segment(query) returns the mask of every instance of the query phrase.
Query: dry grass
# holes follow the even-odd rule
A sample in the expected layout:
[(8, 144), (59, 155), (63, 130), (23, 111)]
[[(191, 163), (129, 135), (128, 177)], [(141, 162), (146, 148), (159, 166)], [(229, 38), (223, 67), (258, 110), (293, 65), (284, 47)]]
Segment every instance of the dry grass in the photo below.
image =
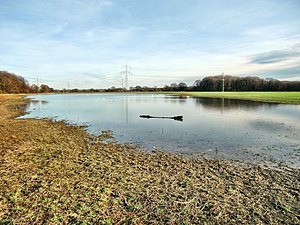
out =
[[(253, 166), (249, 167), (243, 167), (230, 164), (223, 161), (202, 159), (194, 160), (188, 160), (175, 155), (161, 152), (146, 153), (126, 145), (100, 142), (103, 137), (90, 136), (80, 127), (67, 125), (61, 122), (53, 122), (45, 120), (17, 120), (11, 118), (20, 114), (21, 107), (16, 107), (25, 101), (13, 96), (0, 99), (0, 224), (300, 224), (300, 200), (299, 196), (300, 182), (300, 171), (295, 169), (275, 170)], [(8, 105), (16, 105), (7, 109)]]

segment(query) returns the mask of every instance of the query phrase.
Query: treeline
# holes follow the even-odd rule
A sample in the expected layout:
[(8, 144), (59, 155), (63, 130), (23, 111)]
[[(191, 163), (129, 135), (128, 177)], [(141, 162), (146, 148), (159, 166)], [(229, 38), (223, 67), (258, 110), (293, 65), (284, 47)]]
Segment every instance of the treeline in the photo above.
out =
[(45, 93), (52, 92), (55, 90), (54, 89), (45, 84), (40, 84), (42, 85), (38, 86), (34, 84), (30, 85), (28, 81), (24, 78), (21, 76), (5, 71), (0, 71), (0, 93), (5, 93), (10, 94), (15, 93), (13, 94), (26, 93)]
[(4, 71), (0, 71), (0, 93), (38, 93), (61, 92), (75, 93), (108, 92), (124, 92), (128, 91), (137, 92), (147, 92), (170, 91), (226, 91), (230, 92), (241, 91), (300, 91), (300, 81), (280, 81), (272, 78), (264, 79), (255, 76), (241, 77), (228, 75), (224, 76), (220, 75), (216, 76), (209, 76), (202, 79), (196, 80), (192, 86), (189, 86), (183, 82), (166, 85), (162, 88), (156, 87), (138, 86), (132, 87), (128, 90), (121, 88), (112, 87), (107, 89), (71, 89), (55, 90), (47, 85), (43, 84), (39, 86), (35, 84), (30, 85), (26, 79), (21, 76)]
[(264, 79), (254, 76), (243, 77), (231, 76), (228, 75), (224, 76), (221, 75), (217, 76), (210, 76), (206, 77), (201, 80), (196, 80), (193, 86), (188, 86), (182, 82), (178, 84), (174, 83), (169, 86), (167, 85), (162, 89), (165, 91), (224, 91), (231, 91), (235, 92), (236, 91), (300, 91), (300, 81), (280, 81), (272, 78)]
[(107, 93), (114, 92), (153, 92), (158, 92), (163, 90), (162, 88), (152, 87), (142, 86), (144, 87), (139, 86), (131, 87), (127, 91), (125, 88), (117, 87), (113, 86), (113, 87), (105, 89), (93, 89), (95, 88), (87, 89), (77, 89), (79, 88), (71, 89), (66, 90), (68, 89), (59, 90), (58, 92), (63, 93), (102, 93), (109, 92)]
[(16, 75), (5, 71), (0, 71), (0, 93), (30, 93), (31, 91), (29, 83), (21, 76)]

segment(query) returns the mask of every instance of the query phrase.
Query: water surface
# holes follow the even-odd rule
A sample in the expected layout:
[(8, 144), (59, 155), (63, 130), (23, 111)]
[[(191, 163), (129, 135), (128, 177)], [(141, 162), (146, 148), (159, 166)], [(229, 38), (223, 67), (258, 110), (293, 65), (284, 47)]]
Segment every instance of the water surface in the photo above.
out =
[[(134, 144), (146, 150), (152, 150), (156, 149), (183, 154), (187, 156), (205, 155), (232, 160), (243, 160), (256, 163), (283, 163), (293, 167), (300, 168), (300, 106), (296, 105), (272, 104), (247, 101), (205, 98), (198, 98), (147, 94), (143, 95), (127, 94), (70, 94), (68, 95), (40, 95), (30, 96), (33, 100), (27, 107), (29, 113), (22, 118), (40, 118), (49, 117), (59, 120), (65, 120), (72, 124), (88, 125), (87, 131), (93, 134), (99, 134), (104, 130), (112, 130), (115, 138), (118, 142)], [(150, 119), (140, 118), (141, 113), (158, 116), (172, 116), (183, 115), (183, 122), (167, 119)]]

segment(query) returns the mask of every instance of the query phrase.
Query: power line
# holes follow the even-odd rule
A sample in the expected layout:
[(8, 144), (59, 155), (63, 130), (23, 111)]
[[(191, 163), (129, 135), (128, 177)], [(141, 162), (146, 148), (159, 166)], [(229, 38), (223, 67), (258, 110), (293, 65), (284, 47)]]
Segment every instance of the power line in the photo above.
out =
[(174, 77), (179, 78), (183, 76), (178, 76), (168, 75), (170, 76), (166, 75), (148, 75), (150, 74), (147, 75), (143, 74), (145, 75), (139, 74), (136, 75), (137, 74), (132, 75), (134, 74), (130, 74), (133, 76), (142, 77), (159, 77), (160, 78), (165, 77), (176, 78)]
[(127, 60), (126, 61), (126, 65), (122, 66), (123, 71), (120, 71), (122, 72), (120, 73), (125, 75), (125, 89), (128, 90), (128, 76), (133, 74), (131, 73), (130, 69), (132, 68), (129, 66), (128, 67)]

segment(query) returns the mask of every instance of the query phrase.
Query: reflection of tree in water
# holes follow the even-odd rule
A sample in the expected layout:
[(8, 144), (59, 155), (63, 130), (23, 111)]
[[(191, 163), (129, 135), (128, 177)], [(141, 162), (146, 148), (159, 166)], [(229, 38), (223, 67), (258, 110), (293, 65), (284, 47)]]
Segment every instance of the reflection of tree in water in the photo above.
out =
[(125, 115), (126, 125), (130, 124), (129, 123), (128, 114), (129, 109), (128, 106), (128, 97), (124, 97), (126, 98), (122, 98), (122, 108), (124, 112), (125, 110)]
[(164, 98), (165, 102), (176, 103), (184, 104), (186, 103), (188, 98), (190, 97), (186, 96), (179, 96), (168, 95), (164, 96)]
[(187, 102), (187, 98), (189, 97), (185, 96), (179, 96), (178, 101), (179, 103), (184, 104)]
[(31, 106), (33, 110), (36, 110), (40, 111), (40, 107), (41, 105), (45, 105), (49, 103), (48, 101), (42, 100), (37, 100), (33, 99), (27, 104), (26, 105), (26, 110), (27, 112), (30, 108)]
[(193, 97), (194, 100), (197, 105), (200, 105), (207, 109), (222, 110), (226, 110), (245, 109), (255, 109), (266, 106), (271, 107), (277, 106), (279, 104), (266, 103), (253, 101), (241, 100), (234, 99), (218, 98), (209, 98)]
[(43, 105), (48, 104), (48, 101), (42, 100), (32, 100), (31, 99), (30, 104), (34, 106), (37, 105)]

